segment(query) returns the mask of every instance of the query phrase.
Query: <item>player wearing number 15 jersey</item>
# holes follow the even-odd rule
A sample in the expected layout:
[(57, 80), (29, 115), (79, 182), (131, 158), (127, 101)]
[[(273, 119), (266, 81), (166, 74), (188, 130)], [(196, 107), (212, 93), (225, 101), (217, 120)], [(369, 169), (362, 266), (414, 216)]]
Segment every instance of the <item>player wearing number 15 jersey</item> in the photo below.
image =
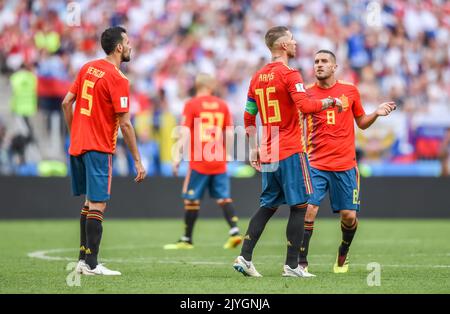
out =
[[(134, 159), (137, 175), (134, 181), (139, 182), (143, 180), (146, 174), (137, 148), (134, 130), (130, 122), (129, 109), (129, 93), (128, 80), (119, 69), (121, 62), (126, 62), (130, 60), (131, 49), (126, 30), (121, 27), (113, 27), (104, 31), (101, 37), (101, 45), (107, 55), (105, 59), (89, 62), (80, 69), (76, 79), (65, 98), (62, 105), (67, 126), (70, 133), (70, 164), (73, 195), (86, 195), (86, 200), (81, 212), (80, 225), (80, 247), (79, 262), (75, 271), (88, 275), (120, 275), (120, 272), (110, 270), (98, 263), (97, 259), (103, 230), (102, 224), (106, 203), (110, 196), (112, 169), (112, 155), (115, 151), (118, 128), (120, 126), (122, 133)], [(75, 107), (72, 111), (72, 105), (76, 101)]]
[[(190, 146), (189, 157), (190, 163), (183, 187), (182, 194), (184, 200), (185, 218), (185, 233), (177, 243), (165, 245), (164, 249), (193, 249), (193, 233), (194, 225), (197, 219), (200, 207), (200, 202), (207, 188), (211, 197), (215, 199), (223, 211), (226, 220), (230, 228), (229, 237), (224, 246), (225, 249), (234, 248), (242, 242), (237, 225), (237, 219), (230, 194), (230, 180), (227, 174), (226, 163), (226, 143), (231, 143), (234, 135), (232, 118), (227, 104), (221, 99), (212, 95), (215, 88), (215, 81), (210, 75), (202, 73), (196, 76), (196, 96), (187, 102), (184, 109), (182, 125), (186, 132), (186, 146)], [(181, 158), (182, 148), (180, 145), (179, 156), (175, 156), (173, 166), (175, 176), (178, 172), (178, 168)]]
[[(306, 113), (317, 112), (339, 103), (335, 99), (331, 98), (320, 100), (310, 100), (305, 91), (302, 78), (298, 71), (288, 67), (288, 59), (296, 56), (296, 43), (291, 32), (284, 26), (270, 28), (265, 37), (266, 44), (272, 55), (272, 61), (257, 72), (252, 78), (248, 92), (248, 98), (244, 116), (245, 124), (250, 144), (250, 159), (253, 166), (258, 169), (262, 170), (262, 193), (260, 199), (260, 208), (251, 219), (244, 241), (242, 249), (233, 266), (238, 271), (248, 276), (261, 276), (256, 270), (251, 262), (253, 250), (268, 221), (281, 204), (288, 204), (290, 208), (290, 215), (286, 231), (287, 239), (287, 254), (283, 276), (304, 277), (312, 277), (298, 263), (298, 254), (302, 240), (304, 220), (308, 197), (312, 192), (308, 161), (304, 147), (299, 144), (303, 137), (299, 121), (299, 115)], [(258, 112), (264, 129), (259, 151), (256, 143), (255, 118)]]
[(393, 102), (382, 103), (374, 113), (366, 115), (362, 106), (358, 90), (353, 84), (337, 80), (334, 75), (337, 66), (335, 56), (331, 51), (321, 50), (315, 54), (314, 68), (316, 77), (316, 83), (306, 89), (310, 97), (335, 97), (340, 99), (343, 105), (342, 112), (338, 114), (334, 108), (318, 113), (310, 114), (306, 116), (308, 153), (311, 166), (311, 176), (314, 190), (310, 199), (305, 219), (305, 231), (303, 243), (300, 250), (300, 265), (306, 268), (308, 265), (307, 258), (309, 242), (313, 231), (314, 221), (320, 204), (329, 190), (331, 205), (334, 212), (339, 212), (341, 217), (342, 243), (339, 248), (337, 260), (334, 266), (334, 273), (348, 272), (348, 261), (347, 254), (357, 228), (356, 212), (359, 211), (359, 175), (356, 163), (354, 127), (354, 120), (360, 129), (367, 129), (379, 116), (386, 116), (396, 107)]

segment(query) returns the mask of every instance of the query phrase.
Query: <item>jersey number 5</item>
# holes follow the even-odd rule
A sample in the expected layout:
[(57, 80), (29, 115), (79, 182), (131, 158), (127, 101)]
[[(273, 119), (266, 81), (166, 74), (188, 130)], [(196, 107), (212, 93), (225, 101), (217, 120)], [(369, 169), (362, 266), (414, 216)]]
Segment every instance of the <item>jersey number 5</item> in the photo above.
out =
[[(268, 87), (264, 93), (264, 88), (256, 89), (255, 92), (258, 96), (260, 101), (261, 111), (262, 116), (264, 124), (280, 122), (281, 121), (281, 117), (279, 105), (279, 101), (277, 100), (270, 100), (270, 94), (276, 92), (276, 90), (274, 86), (270, 87)], [(274, 113), (274, 115), (272, 116), (267, 117), (267, 111), (270, 107), (273, 107)], [(267, 110), (266, 108), (266, 99), (267, 101)]]
[(83, 85), (81, 98), (87, 100), (88, 104), (88, 109), (85, 108), (81, 108), (80, 113), (87, 116), (91, 116), (91, 112), (93, 103), (93, 97), (92, 95), (88, 93), (88, 88), (93, 88), (95, 83), (89, 80), (84, 80)]

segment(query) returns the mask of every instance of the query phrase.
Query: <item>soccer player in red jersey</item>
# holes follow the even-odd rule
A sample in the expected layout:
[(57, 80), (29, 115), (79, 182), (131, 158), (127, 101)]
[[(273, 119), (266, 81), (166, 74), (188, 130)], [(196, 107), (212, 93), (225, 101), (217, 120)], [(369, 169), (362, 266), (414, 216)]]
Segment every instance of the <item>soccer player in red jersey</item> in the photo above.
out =
[(334, 268), (334, 273), (343, 273), (348, 271), (348, 251), (358, 225), (357, 214), (360, 206), (359, 193), (359, 175), (357, 167), (355, 147), (354, 120), (360, 129), (365, 129), (371, 126), (379, 116), (386, 116), (396, 109), (395, 103), (387, 102), (380, 104), (375, 112), (367, 115), (362, 106), (358, 90), (353, 84), (338, 80), (334, 77), (337, 67), (335, 54), (327, 50), (320, 50), (315, 54), (314, 66), (316, 82), (307, 88), (308, 95), (314, 98), (331, 97), (340, 99), (342, 103), (342, 111), (339, 115), (333, 107), (322, 112), (310, 114), (306, 116), (308, 154), (311, 167), (311, 177), (314, 191), (309, 201), (305, 221), (305, 230), (304, 239), (300, 251), (300, 265), (306, 268), (308, 265), (307, 258), (309, 242), (313, 232), (314, 222), (320, 203), (329, 190), (331, 205), (333, 212), (340, 213), (341, 219), (342, 241)]
[(193, 248), (192, 236), (194, 225), (197, 219), (201, 200), (207, 188), (211, 197), (215, 199), (223, 211), (226, 220), (230, 228), (229, 237), (224, 246), (225, 249), (235, 248), (242, 241), (237, 224), (238, 218), (235, 213), (230, 193), (230, 180), (227, 174), (227, 143), (232, 144), (234, 135), (232, 118), (227, 104), (221, 99), (213, 95), (215, 87), (215, 81), (210, 75), (202, 73), (196, 76), (196, 96), (187, 102), (184, 109), (182, 126), (186, 129), (184, 140), (186, 145), (178, 146), (178, 156), (175, 156), (173, 164), (174, 174), (177, 175), (183, 147), (190, 146), (189, 157), (190, 163), (183, 187), (182, 196), (184, 200), (185, 216), (185, 233), (177, 243), (165, 245), (164, 249), (189, 249)]
[[(272, 61), (256, 72), (250, 83), (246, 108), (244, 116), (246, 131), (249, 137), (250, 147), (250, 161), (255, 168), (262, 170), (262, 193), (260, 199), (260, 208), (251, 218), (241, 251), (241, 255), (237, 257), (233, 266), (238, 271), (247, 276), (260, 277), (251, 261), (254, 248), (264, 229), (266, 224), (281, 204), (288, 204), (290, 208), (290, 214), (286, 231), (287, 241), (287, 254), (283, 276), (302, 277), (310, 277), (315, 276), (306, 272), (298, 263), (298, 254), (303, 236), (304, 217), (306, 211), (308, 196), (312, 191), (312, 186), (310, 178), (308, 160), (303, 146), (299, 145), (303, 137), (299, 116), (306, 113), (319, 112), (335, 105), (340, 106), (340, 101), (332, 98), (327, 98), (320, 100), (310, 100), (306, 93), (301, 75), (298, 71), (288, 67), (288, 59), (296, 56), (296, 43), (291, 32), (285, 26), (278, 26), (269, 29), (265, 36), (265, 42), (272, 54)], [(256, 141), (255, 118), (258, 111), (264, 128), (259, 151)]]
[[(119, 69), (121, 62), (130, 62), (131, 46), (125, 29), (121, 27), (113, 27), (104, 31), (101, 36), (101, 45), (106, 54), (106, 58), (89, 62), (81, 68), (70, 90), (63, 101), (62, 106), (67, 126), (70, 133), (70, 143), (69, 152), (73, 195), (86, 195), (86, 200), (81, 212), (80, 225), (80, 249), (79, 260), (76, 271), (88, 275), (121, 275), (119, 271), (113, 271), (98, 263), (98, 255), (103, 230), (102, 224), (106, 203), (110, 196), (112, 173), (112, 156), (115, 152), (118, 130), (119, 126), (133, 157), (137, 174), (134, 181), (141, 182), (146, 175), (137, 147), (134, 129), (130, 121), (129, 108), (129, 81)], [(72, 111), (72, 105), (76, 101), (75, 107)]]

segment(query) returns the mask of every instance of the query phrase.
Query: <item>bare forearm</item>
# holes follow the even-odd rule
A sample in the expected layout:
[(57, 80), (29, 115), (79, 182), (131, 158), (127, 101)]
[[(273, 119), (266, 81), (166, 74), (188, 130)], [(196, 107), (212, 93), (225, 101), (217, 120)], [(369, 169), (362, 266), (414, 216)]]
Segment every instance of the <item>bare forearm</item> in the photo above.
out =
[(245, 111), (244, 116), (244, 124), (247, 136), (248, 136), (249, 142), (249, 148), (252, 149), (257, 149), (257, 144), (256, 123), (256, 115), (253, 115)]
[(64, 115), (64, 117), (69, 133), (71, 132), (71, 128), (73, 117), (73, 112), (72, 108), (73, 104), (75, 101), (76, 95), (69, 92), (65, 97), (61, 105)]
[(71, 107), (71, 105), (68, 105), (63, 103), (62, 107), (63, 109), (64, 116), (66, 125), (69, 133), (71, 132), (71, 126), (73, 118), (73, 113)]
[(319, 112), (323, 109), (323, 105), (322, 101), (314, 99), (310, 99), (306, 94), (307, 93), (298, 93), (293, 95), (293, 99), (298, 110), (299, 110), (303, 113), (314, 113)]
[(137, 146), (136, 138), (133, 126), (132, 127), (131, 123), (127, 123), (120, 126), (121, 128), (122, 134), (125, 142), (130, 151), (135, 162), (140, 162), (141, 159), (140, 156)]
[(375, 122), (378, 117), (378, 115), (376, 112), (370, 113), (372, 114), (362, 116), (359, 121), (358, 126), (360, 129), (364, 130), (368, 128)]

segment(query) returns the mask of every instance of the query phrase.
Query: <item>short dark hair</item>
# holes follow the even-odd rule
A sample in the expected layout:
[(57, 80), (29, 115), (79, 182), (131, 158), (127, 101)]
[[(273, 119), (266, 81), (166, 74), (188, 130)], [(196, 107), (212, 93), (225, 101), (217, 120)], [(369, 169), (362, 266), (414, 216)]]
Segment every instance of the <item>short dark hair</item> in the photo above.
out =
[(127, 33), (126, 29), (120, 26), (116, 26), (107, 29), (102, 33), (101, 38), (101, 45), (106, 54), (109, 55), (114, 52), (115, 49), (119, 43), (122, 43), (123, 39), (122, 33)]
[(329, 50), (323, 49), (318, 51), (317, 50), (316, 55), (320, 53), (325, 53), (331, 55), (333, 59), (334, 63), (336, 63), (336, 58), (335, 54), (331, 51)]
[(265, 39), (266, 46), (270, 49), (272, 49), (275, 42), (277, 40), (282, 37), (287, 35), (287, 33), (289, 30), (287, 27), (283, 26), (276, 26), (271, 28), (266, 32)]

